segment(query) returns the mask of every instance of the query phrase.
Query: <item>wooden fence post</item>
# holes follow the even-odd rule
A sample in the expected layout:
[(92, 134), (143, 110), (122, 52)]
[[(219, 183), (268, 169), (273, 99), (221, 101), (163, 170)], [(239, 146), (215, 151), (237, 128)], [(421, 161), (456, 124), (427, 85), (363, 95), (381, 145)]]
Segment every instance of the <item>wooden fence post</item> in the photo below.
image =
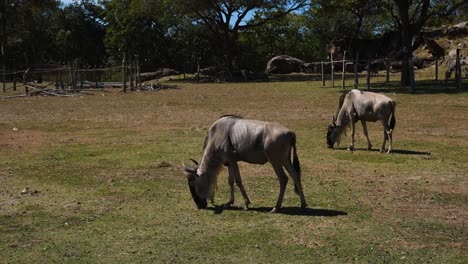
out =
[(126, 79), (126, 68), (125, 59), (126, 55), (124, 52), (123, 56), (122, 65), (122, 74), (123, 90), (125, 94), (127, 92)]
[(456, 60), (455, 71), (455, 75), (456, 85), (457, 89), (461, 89), (462, 87), (461, 71), (460, 58), (460, 49), (457, 49), (456, 52)]
[(56, 70), (56, 82), (55, 87), (56, 85), (56, 90), (60, 89), (59, 88), (59, 70)]
[(79, 68), (78, 72), (80, 80), (80, 90), (84, 89), (83, 88), (83, 76), (81, 68), (80, 70)]
[(29, 90), (27, 84), (27, 76), (28, 74), (30, 69), (29, 68), (25, 70), (23, 74), (23, 84), (25, 88), (25, 94), (29, 94)]
[(201, 82), (200, 81), (200, 62), (198, 58), (197, 60), (197, 83)]
[(334, 88), (334, 68), (333, 57), (333, 53), (330, 54), (331, 66), (331, 76), (332, 88)]
[(325, 83), (324, 68), (324, 63), (325, 62), (321, 61), (321, 73), (322, 87), (325, 87)]
[(69, 74), (71, 82), (71, 88), (74, 90), (76, 90), (76, 84), (74, 76), (72, 69), (72, 67), (70, 61), (68, 61)]
[(389, 59), (387, 58), (385, 58), (385, 62), (386, 74), (386, 82), (389, 82), (389, 74), (390, 66)]
[(345, 61), (346, 57), (346, 52), (345, 50), (343, 56), (342, 71), (342, 88), (344, 91), (345, 87), (345, 79), (346, 65)]
[(135, 74), (134, 61), (130, 61), (129, 66), (129, 78), (130, 90), (133, 91), (134, 91), (134, 80)]
[(100, 88), (99, 87), (99, 70), (97, 64), (95, 68), (94, 66), (94, 82), (96, 86), (96, 89)]
[(137, 54), (136, 59), (137, 75), (137, 80), (138, 86), (141, 90), (141, 77), (140, 70), (139, 61), (139, 57)]
[(13, 59), (13, 91), (16, 91), (16, 70), (15, 59)]
[(60, 70), (59, 73), (59, 80), (61, 89), (64, 90), (64, 85), (62, 77), (62, 70)]
[(367, 65), (367, 79), (366, 77), (367, 83), (367, 90), (370, 90), (371, 86), (370, 81), (370, 76), (371, 66), (370, 61), (368, 58)]
[[(2, 65), (2, 84), (3, 82), (2, 89), (3, 93), (7, 92), (6, 91), (6, 58), (4, 50), (4, 43), (2, 43), (1, 47)], [(6, 6), (6, 2), (5, 0), (5, 4)]]
[(415, 87), (414, 71), (414, 67), (412, 54), (411, 53), (409, 60), (410, 79), (410, 88), (413, 92)]
[(359, 84), (358, 75), (358, 68), (359, 56), (359, 52), (356, 52), (356, 54), (354, 63), (353, 67), (354, 65), (354, 88), (358, 89), (357, 88)]

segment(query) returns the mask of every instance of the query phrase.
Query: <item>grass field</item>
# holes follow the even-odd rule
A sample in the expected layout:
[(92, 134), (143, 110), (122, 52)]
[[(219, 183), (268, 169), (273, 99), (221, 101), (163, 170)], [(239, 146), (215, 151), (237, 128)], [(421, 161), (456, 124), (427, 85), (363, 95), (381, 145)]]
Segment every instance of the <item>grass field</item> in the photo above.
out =
[[(325, 140), (326, 128), (338, 105), (339, 89), (321, 88), (317, 81), (227, 84), (198, 84), (178, 83), (179, 89), (124, 94), (114, 90), (95, 92), (91, 95), (70, 98), (56, 97), (18, 98), (0, 101), (0, 263), (90, 262), (121, 263), (157, 262), (192, 263), (348, 263), (353, 262), (468, 263), (468, 92), (431, 90), (427, 92), (409, 93), (382, 85), (383, 91), (397, 102), (394, 142), (395, 153), (390, 155), (365, 150), (366, 144), (359, 124), (356, 137), (356, 151), (348, 152), (349, 136), (338, 149), (327, 149)], [(267, 213), (276, 202), (279, 186), (271, 166), (240, 164), (241, 175), (252, 203), (249, 211), (235, 209), (221, 210), (219, 206), (230, 198), (225, 170), (219, 176), (215, 205), (205, 210), (197, 210), (188, 191), (187, 182), (181, 170), (181, 161), (188, 163), (190, 158), (201, 159), (204, 136), (211, 123), (224, 113), (281, 123), (297, 132), (299, 157), (302, 165), (304, 192), (310, 208), (304, 211), (299, 210), (300, 201), (289, 182), (281, 214)], [(371, 122), (368, 126), (373, 145), (379, 147), (382, 141), (381, 125)], [(236, 206), (242, 206), (242, 196), (236, 191)]]

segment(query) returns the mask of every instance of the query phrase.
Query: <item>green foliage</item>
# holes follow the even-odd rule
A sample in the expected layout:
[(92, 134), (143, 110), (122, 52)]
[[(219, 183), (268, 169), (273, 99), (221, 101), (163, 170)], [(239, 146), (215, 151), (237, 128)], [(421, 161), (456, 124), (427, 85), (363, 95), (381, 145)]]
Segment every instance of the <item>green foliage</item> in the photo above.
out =
[(162, 67), (167, 67), (194, 72), (198, 62), (202, 67), (218, 66), (230, 71), (244, 69), (263, 70), (268, 59), (276, 55), (287, 54), (306, 61), (325, 59), (327, 45), (333, 40), (360, 38), (369, 39), (392, 30), (401, 31), (406, 47), (413, 36), (417, 34), (422, 26), (439, 26), (445, 23), (455, 23), (467, 19), (467, 5), (461, 0), (427, 1), (388, 0), (368, 1), (361, 0), (329, 1), (288, 0), (252, 1), (226, 0), (209, 1), (205, 0), (166, 0), (162, 1), (142, 0), (84, 0), (65, 5), (56, 0), (34, 1), (9, 0), (0, 2), (1, 28), (0, 40), (5, 54), (3, 59), (10, 70), (15, 60), (17, 69), (39, 64), (75, 62), (80, 65), (120, 64), (124, 53), (129, 61), (137, 57), (144, 71)]

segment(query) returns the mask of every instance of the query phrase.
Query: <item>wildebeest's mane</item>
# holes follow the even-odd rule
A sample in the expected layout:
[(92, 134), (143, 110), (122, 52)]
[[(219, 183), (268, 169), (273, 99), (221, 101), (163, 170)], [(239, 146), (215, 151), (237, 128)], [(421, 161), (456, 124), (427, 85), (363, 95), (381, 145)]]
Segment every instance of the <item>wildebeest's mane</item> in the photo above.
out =
[(226, 117), (234, 118), (243, 119), (243, 117), (235, 115), (228, 114), (226, 115), (222, 115), (219, 119)]
[(346, 92), (346, 91), (342, 93), (339, 100), (339, 106), (337, 112), (338, 113), (343, 105), (344, 103), (344, 102), (346, 95), (347, 95), (351, 92)]

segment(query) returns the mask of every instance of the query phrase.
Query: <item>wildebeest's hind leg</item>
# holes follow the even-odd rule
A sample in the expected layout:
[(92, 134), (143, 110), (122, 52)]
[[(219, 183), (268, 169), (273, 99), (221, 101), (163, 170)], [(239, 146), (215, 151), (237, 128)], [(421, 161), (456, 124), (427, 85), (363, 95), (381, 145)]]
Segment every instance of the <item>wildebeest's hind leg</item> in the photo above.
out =
[(381, 154), (382, 153), (385, 152), (385, 148), (387, 139), (388, 139), (388, 135), (387, 133), (388, 127), (386, 121), (382, 121), (383, 126), (384, 128), (383, 132), (384, 138), (382, 146), (380, 149)]
[(361, 123), (363, 128), (363, 132), (367, 140), (367, 149), (370, 150), (372, 149), (372, 145), (369, 138), (368, 133), (366, 122), (363, 120), (361, 120)]
[(304, 195), (300, 177), (296, 171), (293, 167), (289, 160), (288, 160), (284, 166), (293, 179), (297, 190), (300, 197), (301, 203), (301, 208), (303, 208), (303, 209), (307, 207), (307, 204)]
[[(241, 192), (244, 199), (245, 204), (245, 208), (248, 209), (250, 202), (249, 198), (245, 190), (241, 180), (239, 168), (237, 163), (235, 162), (231, 162), (229, 166), (229, 172), (230, 176), (229, 177), (233, 176), (235, 181), (239, 188)], [(233, 195), (232, 193), (232, 197), (233, 199)]]
[(281, 207), (284, 196), (284, 195), (288, 180), (288, 178), (283, 169), (281, 163), (272, 162), (270, 161), (278, 178), (280, 186), (280, 190), (279, 195), (277, 202), (275, 206), (271, 211), (271, 213), (274, 213), (279, 211)]
[(389, 154), (391, 153), (393, 149), (392, 136), (392, 130), (390, 129), (385, 131), (387, 132), (386, 133), (388, 137), (389, 143), (389, 148), (387, 153)]

